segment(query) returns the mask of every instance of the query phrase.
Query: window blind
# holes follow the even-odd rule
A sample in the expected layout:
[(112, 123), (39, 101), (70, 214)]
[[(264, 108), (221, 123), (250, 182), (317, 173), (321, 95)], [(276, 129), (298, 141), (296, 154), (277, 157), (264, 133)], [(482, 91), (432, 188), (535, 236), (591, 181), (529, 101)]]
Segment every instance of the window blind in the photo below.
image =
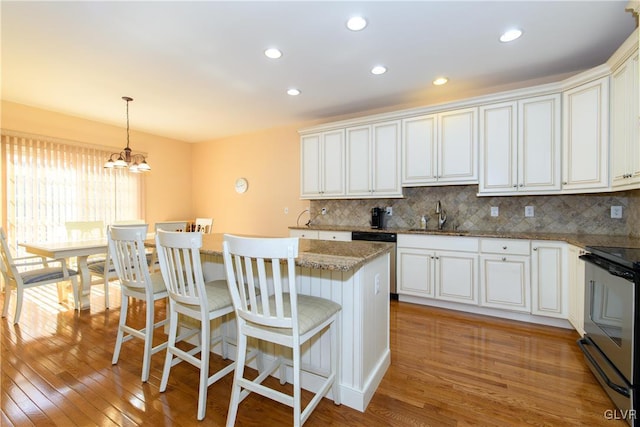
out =
[(2, 130), (1, 136), (3, 183), (3, 223), (10, 242), (55, 242), (65, 240), (67, 236), (65, 226), (66, 221), (104, 221), (105, 225), (120, 220), (144, 218), (144, 178), (139, 174), (130, 173), (127, 169), (104, 169), (104, 163), (113, 150), (79, 143), (38, 136), (21, 135)]

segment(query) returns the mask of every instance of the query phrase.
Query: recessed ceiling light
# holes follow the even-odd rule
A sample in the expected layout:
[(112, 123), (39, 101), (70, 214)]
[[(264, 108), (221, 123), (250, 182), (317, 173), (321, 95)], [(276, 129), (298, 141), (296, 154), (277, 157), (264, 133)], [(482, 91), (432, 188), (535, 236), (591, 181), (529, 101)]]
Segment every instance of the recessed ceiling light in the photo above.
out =
[(386, 67), (379, 65), (380, 66), (375, 66), (371, 69), (371, 73), (375, 75), (380, 75), (386, 73), (387, 69)]
[(265, 56), (272, 59), (277, 59), (281, 57), (282, 56), (282, 52), (279, 49), (275, 48), (269, 48), (264, 51)]
[(287, 94), (291, 96), (296, 96), (300, 94), (301, 92), (300, 90), (293, 88), (287, 90)]
[(512, 29), (503, 33), (500, 37), (500, 41), (503, 42), (509, 42), (513, 41), (517, 39), (522, 35), (522, 31), (518, 29)]
[(347, 28), (353, 31), (359, 31), (363, 29), (367, 26), (367, 21), (362, 17), (358, 16), (354, 16), (347, 21)]
[(438, 77), (440, 78), (436, 78), (432, 83), (435, 85), (443, 85), (447, 83), (448, 82), (448, 78), (444, 77)]

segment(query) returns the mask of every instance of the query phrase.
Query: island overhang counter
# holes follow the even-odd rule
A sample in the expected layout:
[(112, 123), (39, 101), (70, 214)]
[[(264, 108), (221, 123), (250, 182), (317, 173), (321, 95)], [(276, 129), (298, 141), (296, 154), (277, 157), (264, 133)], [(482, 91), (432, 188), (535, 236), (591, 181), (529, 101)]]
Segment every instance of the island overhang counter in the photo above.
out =
[[(299, 255), (296, 261), (296, 285), (299, 293), (326, 298), (336, 302), (343, 306), (338, 320), (340, 339), (339, 381), (342, 404), (360, 411), (364, 412), (390, 364), (389, 329), (389, 268), (392, 245), (387, 243), (357, 241), (353, 242), (340, 242), (300, 239)], [(224, 279), (222, 251), (223, 234), (204, 234), (201, 252), (205, 280)], [(329, 371), (330, 338), (328, 332), (303, 347), (302, 362), (320, 370)], [(310, 374), (302, 377), (302, 388), (315, 391), (320, 383)], [(276, 349), (261, 348), (268, 358)]]

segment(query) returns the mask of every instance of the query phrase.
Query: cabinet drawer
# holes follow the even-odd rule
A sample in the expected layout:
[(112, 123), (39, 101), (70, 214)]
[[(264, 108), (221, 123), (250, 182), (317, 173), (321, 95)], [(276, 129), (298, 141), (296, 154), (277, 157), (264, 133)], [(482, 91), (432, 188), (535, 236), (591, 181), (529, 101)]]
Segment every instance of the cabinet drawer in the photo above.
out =
[(480, 252), (487, 253), (521, 255), (530, 255), (530, 240), (504, 239), (481, 239), (480, 244)]
[(305, 230), (294, 229), (290, 230), (290, 237), (296, 237), (308, 239), (317, 239), (319, 238), (319, 234), (318, 230)]
[(478, 239), (471, 237), (450, 236), (432, 235), (399, 234), (397, 243), (399, 247), (405, 247), (425, 249), (446, 250), (455, 251), (474, 252), (478, 252)]
[(325, 231), (319, 231), (317, 238), (321, 240), (345, 241), (352, 241), (352, 236), (351, 232), (347, 232)]

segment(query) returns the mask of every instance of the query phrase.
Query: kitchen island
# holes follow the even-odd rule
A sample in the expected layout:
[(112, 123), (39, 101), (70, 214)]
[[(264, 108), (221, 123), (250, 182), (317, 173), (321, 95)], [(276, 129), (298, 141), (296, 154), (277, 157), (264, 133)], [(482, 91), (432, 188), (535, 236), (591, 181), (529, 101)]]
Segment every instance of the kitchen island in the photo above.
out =
[[(364, 411), (383, 377), (390, 363), (389, 332), (389, 268), (391, 245), (386, 243), (366, 242), (337, 242), (300, 239), (299, 255), (295, 262), (298, 293), (326, 298), (338, 303), (343, 307), (338, 319), (340, 339), (339, 381), (342, 404), (360, 411)], [(225, 279), (222, 252), (223, 234), (204, 234), (201, 252), (205, 280)], [(302, 362), (315, 368), (329, 371), (329, 333), (324, 333), (320, 338), (312, 340), (303, 347)], [(315, 391), (320, 383), (309, 373), (302, 378), (302, 388)], [(274, 348), (261, 348), (268, 358), (275, 354)]]

